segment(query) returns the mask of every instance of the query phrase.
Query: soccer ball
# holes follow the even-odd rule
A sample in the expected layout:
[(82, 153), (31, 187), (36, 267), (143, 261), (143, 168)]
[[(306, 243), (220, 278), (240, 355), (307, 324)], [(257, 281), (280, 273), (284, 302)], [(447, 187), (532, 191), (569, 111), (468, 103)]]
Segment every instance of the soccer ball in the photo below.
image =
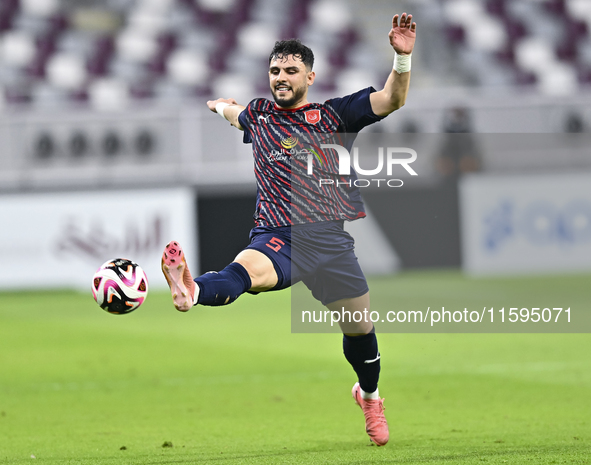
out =
[(140, 266), (131, 260), (120, 258), (107, 261), (103, 264), (93, 276), (92, 286), (92, 290), (95, 301), (106, 311), (113, 314), (126, 314), (135, 310), (143, 303), (147, 296), (148, 292), (148, 281), (145, 273)]

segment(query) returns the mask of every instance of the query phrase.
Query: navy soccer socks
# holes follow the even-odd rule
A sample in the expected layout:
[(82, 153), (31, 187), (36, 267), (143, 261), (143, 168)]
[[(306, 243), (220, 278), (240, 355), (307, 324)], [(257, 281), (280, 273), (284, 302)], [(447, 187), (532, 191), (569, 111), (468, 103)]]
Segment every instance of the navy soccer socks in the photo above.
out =
[(347, 360), (352, 366), (358, 377), (361, 389), (366, 393), (374, 393), (377, 389), (380, 370), (380, 355), (378, 349), (377, 339), (375, 333), (375, 328), (367, 335), (353, 336), (343, 335), (343, 348), (344, 354)]
[(251, 280), (249, 275), (245, 268), (237, 262), (233, 262), (218, 272), (209, 272), (199, 277), (194, 279), (200, 290), (197, 303), (201, 305), (216, 306), (225, 305), (233, 302), (243, 293), (250, 289), (251, 285)]

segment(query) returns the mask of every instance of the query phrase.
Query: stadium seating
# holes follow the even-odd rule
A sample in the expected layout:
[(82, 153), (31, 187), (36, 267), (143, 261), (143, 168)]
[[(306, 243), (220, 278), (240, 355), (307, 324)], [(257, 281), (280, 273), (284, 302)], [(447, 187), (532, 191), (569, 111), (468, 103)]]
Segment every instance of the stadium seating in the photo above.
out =
[(83, 7), (63, 9), (59, 0), (5, 0), (0, 6), (0, 90), (8, 104), (28, 102), (38, 106), (88, 103), (93, 108), (111, 110), (124, 107), (128, 101), (151, 99), (168, 102), (184, 101), (189, 97), (213, 94), (249, 98), (266, 89), (266, 59), (275, 40), (304, 35), (318, 51), (320, 68), (324, 65), (325, 71), (317, 86), (325, 90), (334, 89), (336, 72), (347, 66), (347, 50), (358, 38), (345, 4), (336, 0), (297, 1), (269, 0), (138, 0), (134, 2), (114, 1), (107, 10), (103, 2), (85, 2)]
[[(88, 0), (79, 7), (64, 8), (75, 3), (55, 0), (3, 0), (0, 5), (0, 91), (7, 104), (28, 102), (38, 106), (69, 103), (76, 104), (87, 103), (92, 107), (113, 109), (130, 101), (152, 99), (158, 102), (178, 102), (197, 96), (222, 95), (249, 98), (267, 90), (265, 59), (275, 40), (298, 36), (317, 53), (317, 90), (343, 93), (375, 79), (364, 46), (369, 31), (362, 30), (356, 14), (361, 6), (351, 0), (144, 0), (106, 2)], [(591, 82), (591, 2), (587, 0), (434, 0), (413, 4), (416, 17), (422, 19), (424, 28), (441, 28), (429, 11), (442, 12), (444, 45), (452, 52), (451, 60), (457, 67), (459, 84), (485, 87), (526, 85), (543, 94), (571, 94)], [(417, 73), (437, 72), (437, 66), (426, 58)], [(419, 85), (430, 81), (418, 78)]]
[[(481, 86), (508, 85), (532, 85), (539, 92), (546, 95), (574, 95), (581, 85), (589, 83), (591, 76), (589, 69), (590, 62), (586, 51), (589, 47), (588, 26), (591, 19), (591, 2), (584, 0), (545, 0), (536, 2), (497, 0), (478, 2), (471, 0), (450, 0), (442, 2), (448, 26), (446, 36), (460, 56), (465, 73)], [(502, 73), (495, 72), (502, 69)]]

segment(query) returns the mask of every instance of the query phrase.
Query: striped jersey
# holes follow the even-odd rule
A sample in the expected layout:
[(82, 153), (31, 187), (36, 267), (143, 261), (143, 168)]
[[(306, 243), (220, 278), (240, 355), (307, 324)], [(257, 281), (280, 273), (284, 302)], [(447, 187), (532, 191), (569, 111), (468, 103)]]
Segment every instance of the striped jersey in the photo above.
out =
[(366, 216), (359, 190), (353, 183), (358, 178), (351, 167), (351, 176), (339, 175), (339, 162), (337, 150), (321, 147), (326, 144), (337, 144), (349, 151), (358, 132), (366, 126), (384, 118), (372, 112), (369, 95), (376, 90), (370, 87), (347, 96), (328, 100), (324, 103), (311, 103), (295, 109), (281, 109), (272, 101), (260, 98), (252, 100), (239, 116), (239, 122), (244, 130), (244, 143), (252, 143), (257, 190), (257, 201), (254, 219), (257, 226), (271, 226), (276, 227), (336, 220), (352, 220)]

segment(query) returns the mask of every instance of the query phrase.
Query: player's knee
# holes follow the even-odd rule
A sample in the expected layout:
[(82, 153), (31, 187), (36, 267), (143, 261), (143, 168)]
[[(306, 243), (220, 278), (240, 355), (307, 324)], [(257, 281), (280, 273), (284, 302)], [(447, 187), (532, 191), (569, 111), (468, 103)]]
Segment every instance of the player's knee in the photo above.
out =
[(252, 290), (261, 292), (272, 288), (278, 283), (278, 276), (271, 259), (262, 253), (254, 250), (247, 249), (236, 257), (235, 262), (241, 264), (248, 272), (251, 282)]

